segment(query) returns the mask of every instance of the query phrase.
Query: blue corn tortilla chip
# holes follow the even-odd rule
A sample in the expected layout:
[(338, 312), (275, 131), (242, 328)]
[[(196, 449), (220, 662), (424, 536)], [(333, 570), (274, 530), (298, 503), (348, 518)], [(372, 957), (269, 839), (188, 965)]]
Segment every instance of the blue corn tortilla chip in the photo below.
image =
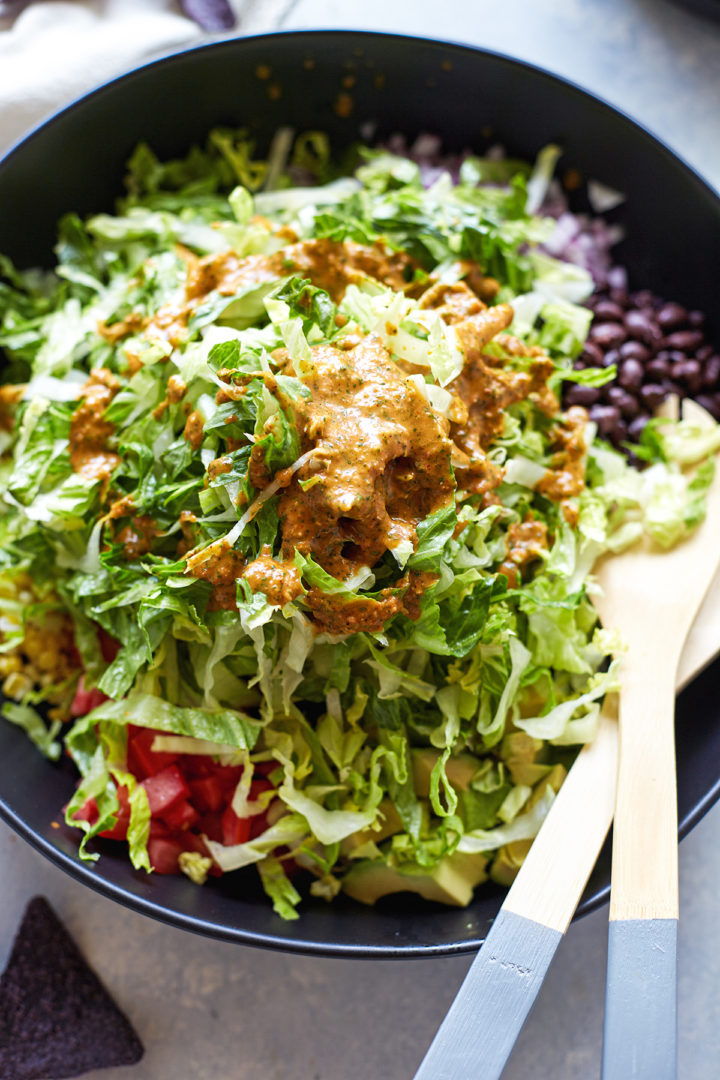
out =
[(113, 1001), (46, 900), (36, 896), (28, 905), (16, 937), (6, 969), (0, 978), (0, 1077), (4, 1080), (62, 1080), (94, 1069), (135, 1063), (143, 1056), (143, 1047), (130, 1022)]

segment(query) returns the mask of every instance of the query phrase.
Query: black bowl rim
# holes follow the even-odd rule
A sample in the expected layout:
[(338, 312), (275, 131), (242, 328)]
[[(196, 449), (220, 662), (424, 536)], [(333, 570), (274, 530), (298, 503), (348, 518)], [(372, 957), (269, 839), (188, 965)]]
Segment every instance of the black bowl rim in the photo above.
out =
[[(30, 826), (0, 797), (0, 818), (52, 862), (78, 881), (104, 896), (140, 913), (172, 926), (216, 939), (243, 945), (314, 956), (361, 959), (406, 959), (461, 955), (478, 951), (484, 939), (476, 937), (441, 945), (378, 946), (312, 942), (270, 935), (215, 923), (170, 909), (152, 901), (126, 892), (124, 888), (94, 874), (95, 864), (87, 864), (60, 850)], [(720, 191), (673, 149), (627, 112), (572, 80), (533, 63), (502, 52), (448, 39), (373, 30), (337, 29), (331, 28), (284, 30), (247, 35), (226, 35), (216, 39), (165, 52), (159, 56), (124, 71), (101, 83), (50, 114), (14, 142), (0, 158), (0, 170), (8, 159), (60, 117), (121, 82), (143, 71), (189, 54), (234, 47), (238, 42), (294, 38), (302, 40), (324, 38), (349, 39), (392, 39), (410, 44), (435, 45), (452, 50), (474, 53), (527, 69), (612, 112), (632, 128), (636, 136), (652, 145), (686, 173), (688, 179), (713, 200), (720, 200)], [(679, 838), (684, 838), (720, 798), (720, 776), (679, 823)], [(609, 883), (579, 906), (573, 919), (578, 919), (600, 908), (610, 899)]]

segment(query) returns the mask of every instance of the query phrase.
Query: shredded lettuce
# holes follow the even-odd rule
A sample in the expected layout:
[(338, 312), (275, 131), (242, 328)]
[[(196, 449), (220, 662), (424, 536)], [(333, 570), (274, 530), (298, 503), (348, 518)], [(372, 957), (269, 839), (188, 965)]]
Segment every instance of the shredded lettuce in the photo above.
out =
[[(599, 387), (616, 371), (572, 368), (591, 323), (591, 275), (548, 254), (557, 223), (541, 214), (561, 148), (546, 146), (534, 165), (492, 155), (464, 159), (457, 182), (440, 168), (423, 187), (424, 171), (408, 157), (362, 147), (355, 176), (341, 175), (323, 134), (280, 132), (262, 161), (247, 132), (220, 129), (183, 159), (163, 163), (141, 145), (129, 161), (127, 193), (114, 212), (61, 221), (54, 274), (21, 273), (0, 257), (0, 339), (21, 389), (0, 426), (0, 654), (30, 663), (29, 643), (49, 613), (64, 619), (62, 655), (72, 654), (72, 674), (20, 691), (2, 710), (51, 760), (68, 751), (81, 777), (65, 818), (82, 832), (81, 857), (97, 858), (92, 841), (118, 821), (120, 787), (129, 806), (128, 855), (134, 867), (149, 870), (150, 808), (127, 754), (129, 726), (152, 729), (152, 749), (235, 771), (227, 804), (254, 827), (246, 843), (221, 845), (211, 814), (193, 827), (195, 846), (181, 855), (179, 867), (192, 881), (254, 865), (278, 916), (295, 919), (304, 887), (289, 874), (290, 860), (313, 876), (312, 895), (332, 900), (353, 868), (391, 871), (400, 883), (457, 882), (464, 874), (505, 876), (538, 831), (575, 751), (595, 736), (603, 696), (615, 691), (621, 644), (610, 628), (600, 629), (589, 596), (594, 562), (647, 536), (663, 548), (682, 541), (702, 520), (720, 434), (693, 418), (649, 423), (637, 452), (649, 466), (641, 472), (584, 426), (583, 490), (563, 501), (547, 497), (545, 481), (557, 467), (556, 418), (534, 396), (502, 409), (501, 431), (469, 455), (449, 443), (466, 422), (456, 380), (467, 364), (467, 339), (447, 307), (448, 297), (513, 306), (512, 332), (529, 350), (493, 341), (485, 358), (523, 375), (537, 346), (552, 360), (551, 390), (568, 380)], [(311, 440), (298, 421), (310, 404), (319, 346), (341, 351), (371, 333), (385, 346), (409, 399), (448, 432), (448, 487), (422, 520), (389, 535), (382, 552), (357, 559), (346, 575), (308, 549), (286, 550), (287, 493), (313, 494), (325, 480), (322, 417)], [(114, 390), (95, 422), (111, 429), (112, 469), (106, 476), (79, 473), (72, 431), (91, 371), (102, 371)], [(327, 253), (342, 243), (404, 263), (394, 288), (356, 266), (343, 293), (336, 290)], [(68, 715), (81, 671), (83, 693), (99, 690), (109, 698), (65, 728), (43, 716)], [(282, 562), (293, 588), (274, 590), (259, 572), (266, 559)], [(317, 599), (359, 630), (345, 633), (315, 617)], [(297, 258), (297, 244), (317, 245), (322, 273)], [(529, 558), (521, 537), (528, 527), (542, 538)], [(173, 321), (194, 289), (198, 298), (187, 318)], [(498, 282), (474, 294), (478, 275)]]

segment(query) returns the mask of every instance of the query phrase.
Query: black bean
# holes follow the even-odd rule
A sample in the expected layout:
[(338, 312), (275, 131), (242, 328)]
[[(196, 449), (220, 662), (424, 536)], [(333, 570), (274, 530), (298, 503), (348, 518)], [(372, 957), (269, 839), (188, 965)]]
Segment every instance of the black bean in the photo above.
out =
[(584, 346), (583, 351), (579, 358), (584, 361), (587, 366), (594, 366), (599, 367), (603, 365), (604, 355), (603, 351), (598, 345), (591, 341), (587, 341)]
[(678, 350), (684, 353), (691, 353), (702, 346), (704, 342), (704, 335), (698, 330), (680, 330), (669, 335), (664, 339), (663, 344), (665, 347), (673, 350)]
[(639, 441), (641, 435), (650, 417), (647, 415), (640, 415), (631, 421), (628, 427), (628, 435), (631, 441), (635, 442)]
[(610, 386), (606, 391), (606, 396), (608, 403), (619, 409), (623, 417), (631, 419), (638, 414), (640, 407), (636, 397), (619, 386)]
[(622, 323), (624, 315), (624, 311), (623, 307), (608, 299), (601, 299), (595, 306), (595, 319), (602, 322), (613, 322)]
[(654, 294), (648, 290), (643, 290), (632, 293), (629, 298), (634, 305), (639, 308), (650, 306), (652, 306), (655, 299)]
[(647, 376), (654, 380), (661, 380), (670, 377), (670, 365), (668, 360), (659, 355), (647, 364), (645, 370)]
[(602, 362), (602, 366), (607, 367), (620, 364), (621, 358), (619, 350), (615, 349), (610, 349), (604, 354)]
[(715, 354), (704, 360), (702, 371), (702, 384), (705, 389), (715, 389), (720, 381), (720, 355)]
[(704, 312), (697, 310), (693, 310), (688, 313), (688, 322), (690, 326), (696, 329), (701, 329), (704, 325), (706, 316), (705, 316)]
[(585, 407), (589, 407), (594, 405), (600, 400), (601, 396), (600, 390), (597, 388), (578, 384), (570, 386), (565, 395), (565, 402), (568, 406), (577, 405)]
[(691, 394), (695, 394), (699, 392), (702, 386), (702, 369), (701, 364), (696, 360), (692, 359), (688, 359), (682, 362), (674, 364), (671, 369), (671, 378), (685, 385)]
[(643, 385), (639, 392), (640, 399), (645, 407), (652, 411), (661, 404), (667, 395), (663, 385), (652, 383)]
[(616, 304), (624, 309), (628, 307), (630, 303), (629, 294), (625, 288), (611, 288), (610, 293), (610, 299)]
[(720, 402), (716, 395), (701, 394), (697, 396), (696, 400), (699, 405), (710, 413), (716, 420), (720, 420)]
[(617, 407), (597, 404), (590, 409), (590, 419), (597, 424), (599, 435), (608, 436), (620, 419), (620, 413)]
[(630, 310), (625, 315), (625, 326), (630, 336), (645, 343), (647, 345), (659, 344), (662, 339), (662, 333), (657, 325), (647, 312)]
[(627, 331), (621, 323), (605, 322), (603, 323), (594, 323), (591, 327), (589, 336), (592, 341), (602, 348), (615, 348), (622, 344), (627, 338)]
[(665, 391), (666, 396), (673, 394), (683, 398), (686, 394), (684, 386), (680, 383), (672, 378), (664, 379), (662, 385)]
[(636, 359), (630, 358), (623, 361), (620, 367), (618, 375), (618, 380), (621, 386), (627, 390), (638, 390), (642, 385), (644, 378), (644, 369), (642, 364)]
[(628, 439), (628, 424), (621, 418), (614, 427), (611, 433), (611, 440), (617, 445)]
[(686, 323), (688, 314), (686, 309), (676, 302), (667, 302), (662, 305), (657, 314), (657, 322), (663, 330), (673, 330), (682, 326)]
[(705, 344), (696, 351), (696, 358), (702, 362), (709, 360), (713, 353), (713, 346), (710, 344)]
[(639, 341), (635, 340), (630, 340), (621, 345), (619, 349), (620, 356), (624, 359), (632, 358), (638, 360), (642, 363), (649, 361), (652, 355), (651, 351)]

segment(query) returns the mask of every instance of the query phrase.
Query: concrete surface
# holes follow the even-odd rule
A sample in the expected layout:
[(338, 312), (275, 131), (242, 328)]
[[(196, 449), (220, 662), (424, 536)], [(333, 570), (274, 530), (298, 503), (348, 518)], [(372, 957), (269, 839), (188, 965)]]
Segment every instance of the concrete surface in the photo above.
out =
[[(39, 892), (47, 896), (137, 1027), (148, 1051), (138, 1067), (93, 1073), (92, 1080), (409, 1080), (465, 973), (470, 959), (359, 963), (285, 956), (211, 942), (147, 920), (83, 889), (0, 824), (0, 964), (4, 959), (27, 899)], [(648, 124), (720, 188), (720, 28), (663, 0), (490, 0), (403, 3), (398, 0), (363, 0), (362, 7), (339, 0), (292, 0), (286, 5), (247, 0), (244, 30), (330, 26), (398, 30), (474, 42), (531, 60), (582, 83)], [(571, 928), (506, 1072), (507, 1080), (586, 1080), (599, 1075), (607, 916), (602, 910)], [(715, 1080), (720, 1071), (720, 810), (716, 807), (681, 846), (680, 1063), (683, 1080)]]

